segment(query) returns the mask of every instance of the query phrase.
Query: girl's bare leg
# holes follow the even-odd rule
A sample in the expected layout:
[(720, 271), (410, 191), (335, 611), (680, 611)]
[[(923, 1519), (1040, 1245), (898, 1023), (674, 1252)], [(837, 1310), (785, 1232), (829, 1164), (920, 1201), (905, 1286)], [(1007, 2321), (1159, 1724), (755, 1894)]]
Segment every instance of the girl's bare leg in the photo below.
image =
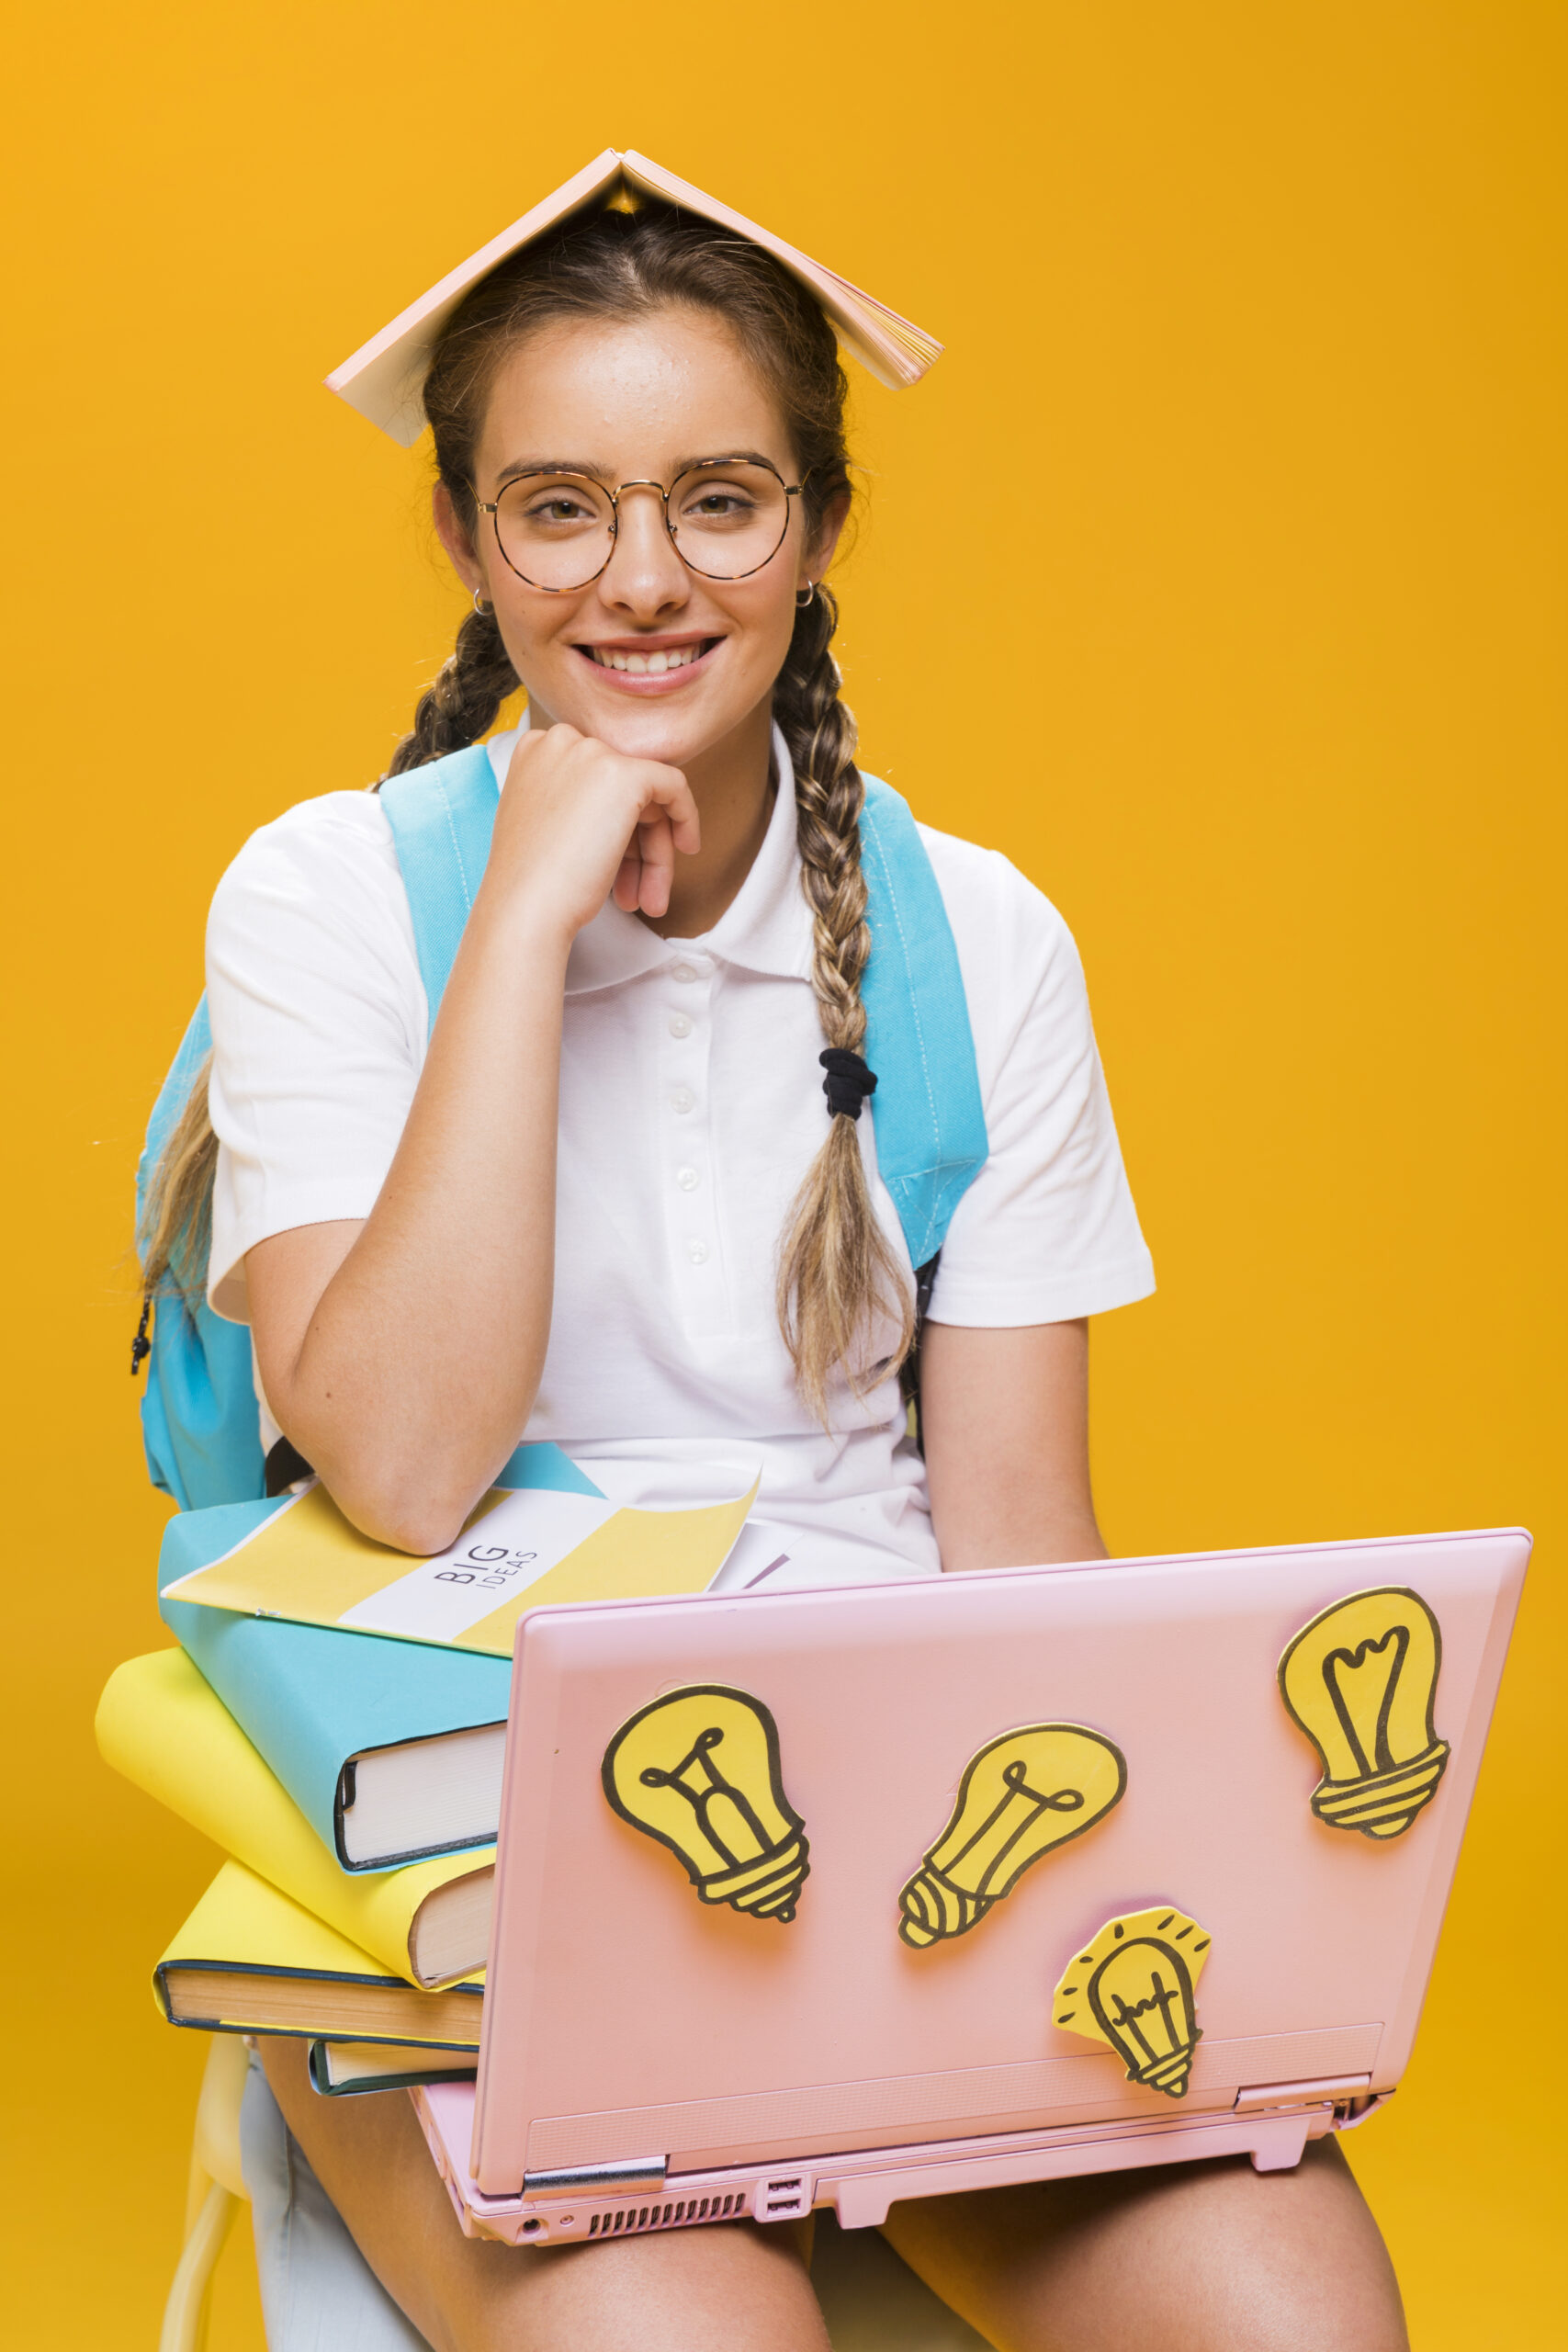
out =
[(326, 2101), (310, 2090), (300, 2042), (266, 2040), (260, 2045), (266, 2075), (293, 2134), (374, 2272), (435, 2352), (831, 2352), (806, 2267), (809, 2233), (793, 2225), (719, 2224), (581, 2247), (515, 2249), (463, 2236), (407, 2098), (398, 2093)]
[(1296, 2171), (1258, 2175), (1245, 2158), (1181, 2165), (903, 2203), (894, 2208), (884, 2233), (898, 2253), (935, 2291), (1002, 2352), (1409, 2352), (1397, 2284), (1379, 2232), (1336, 2142), (1312, 2142)]

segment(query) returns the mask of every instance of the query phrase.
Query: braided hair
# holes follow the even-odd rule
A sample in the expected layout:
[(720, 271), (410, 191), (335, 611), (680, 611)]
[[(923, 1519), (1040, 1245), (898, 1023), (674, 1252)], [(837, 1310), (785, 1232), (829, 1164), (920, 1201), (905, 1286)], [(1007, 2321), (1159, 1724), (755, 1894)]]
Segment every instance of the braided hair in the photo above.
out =
[[(865, 795), (855, 760), (856, 732), (852, 717), (840, 696), (840, 674), (830, 650), (838, 612), (830, 591), (819, 584), (812, 601), (797, 616), (790, 650), (774, 692), (774, 713), (794, 763), (802, 887), (813, 914), (812, 982), (828, 1047), (861, 1056), (868, 1026), (859, 987), (871, 950), (865, 881), (861, 869), (859, 821)], [(907, 1283), (873, 1209), (856, 1126), (858, 1106), (829, 1110), (829, 1132), (798, 1193), (781, 1245), (777, 1283), (777, 1310), (804, 1400), (826, 1422), (828, 1377), (840, 1365), (858, 1389), (867, 1371), (859, 1353), (870, 1327), (891, 1320), (899, 1335), (890, 1363), (877, 1365), (877, 1374), (902, 1363), (913, 1342), (914, 1320)]]
[(460, 624), (455, 649), (416, 706), (412, 729), (398, 742), (386, 773), (389, 778), (465, 748), (486, 735), (504, 701), (520, 683), (502, 639), (492, 608), (478, 607)]
[[(631, 213), (611, 209), (570, 223), (509, 258), (468, 294), (440, 334), (423, 390), (439, 477), (470, 540), (479, 521), (473, 483), (475, 452), (496, 369), (528, 334), (550, 319), (642, 316), (669, 306), (701, 310), (722, 319), (777, 399), (802, 470), (804, 520), (809, 539), (851, 494), (843, 415), (848, 389), (831, 328), (814, 297), (757, 245), (713, 224), (652, 202)], [(904, 1362), (915, 1329), (908, 1283), (873, 1211), (854, 1112), (830, 1107), (827, 1136), (790, 1211), (779, 1248), (777, 1312), (803, 1400), (826, 1424), (835, 1374), (858, 1392)], [(867, 1033), (859, 985), (871, 950), (858, 827), (863, 798), (852, 716), (840, 698), (840, 673), (831, 650), (838, 607), (821, 584), (797, 617), (773, 705), (795, 768), (801, 882), (813, 916), (812, 982), (827, 1048), (857, 1057)], [(463, 619), (454, 651), (423, 696), (386, 773), (398, 775), (481, 739), (519, 682), (492, 613), (481, 608)], [(191, 1289), (205, 1273), (204, 1242), (215, 1157), (203, 1071), (154, 1179), (142, 1243), (145, 1280)]]

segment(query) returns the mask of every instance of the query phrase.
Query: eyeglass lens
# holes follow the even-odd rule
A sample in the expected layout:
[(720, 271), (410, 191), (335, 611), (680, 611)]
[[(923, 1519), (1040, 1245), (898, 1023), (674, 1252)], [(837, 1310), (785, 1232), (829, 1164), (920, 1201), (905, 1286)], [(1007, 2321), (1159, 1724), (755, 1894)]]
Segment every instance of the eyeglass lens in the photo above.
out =
[[(790, 498), (784, 483), (769, 468), (744, 461), (717, 461), (692, 469), (678, 478), (670, 492), (667, 509), (670, 532), (682, 559), (693, 571), (712, 579), (738, 579), (761, 569), (776, 552), (788, 530)], [(531, 584), (559, 593), (587, 586), (609, 561), (615, 537), (615, 506), (607, 491), (585, 476), (529, 475), (506, 485), (497, 500), (494, 520), (500, 549), (512, 569)]]

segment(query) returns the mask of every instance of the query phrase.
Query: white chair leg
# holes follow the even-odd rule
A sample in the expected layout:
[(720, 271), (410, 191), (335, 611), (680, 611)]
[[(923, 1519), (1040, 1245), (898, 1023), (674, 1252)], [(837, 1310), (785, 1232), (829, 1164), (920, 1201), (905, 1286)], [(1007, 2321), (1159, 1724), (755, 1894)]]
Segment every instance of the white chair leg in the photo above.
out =
[(249, 2052), (245, 2041), (237, 2035), (219, 2034), (212, 2037), (197, 2105), (193, 2160), (209, 2177), (219, 2182), (238, 2199), (246, 2194), (241, 2167), (240, 2119), (249, 2065)]
[(166, 2302), (159, 2342), (159, 2352), (205, 2352), (210, 2290), (215, 2270), (240, 2200), (219, 2182), (212, 2181), (186, 2241)]
[(165, 2305), (158, 2352), (205, 2352), (211, 2282), (235, 2213), (245, 2193), (241, 2169), (239, 2122), (248, 2064), (247, 2047), (240, 2037), (220, 2034), (211, 2037), (198, 2102), (187, 2189), (185, 2244)]

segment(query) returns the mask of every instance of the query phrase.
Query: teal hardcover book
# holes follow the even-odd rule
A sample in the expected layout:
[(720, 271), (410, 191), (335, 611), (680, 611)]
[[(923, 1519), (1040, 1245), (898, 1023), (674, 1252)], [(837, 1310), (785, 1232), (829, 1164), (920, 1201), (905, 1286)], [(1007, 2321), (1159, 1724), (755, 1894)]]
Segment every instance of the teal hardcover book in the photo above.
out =
[[(160, 1612), (194, 1663), (345, 1871), (385, 1870), (428, 1855), (490, 1844), (497, 1831), (510, 1662), (486, 1654), (231, 1612), (180, 1600), (164, 1589), (176, 1579), (225, 1556), (282, 1508), (287, 1497), (179, 1513), (166, 1526), (159, 1566)], [(554, 1445), (518, 1448), (497, 1484), (596, 1495), (594, 1485)]]

